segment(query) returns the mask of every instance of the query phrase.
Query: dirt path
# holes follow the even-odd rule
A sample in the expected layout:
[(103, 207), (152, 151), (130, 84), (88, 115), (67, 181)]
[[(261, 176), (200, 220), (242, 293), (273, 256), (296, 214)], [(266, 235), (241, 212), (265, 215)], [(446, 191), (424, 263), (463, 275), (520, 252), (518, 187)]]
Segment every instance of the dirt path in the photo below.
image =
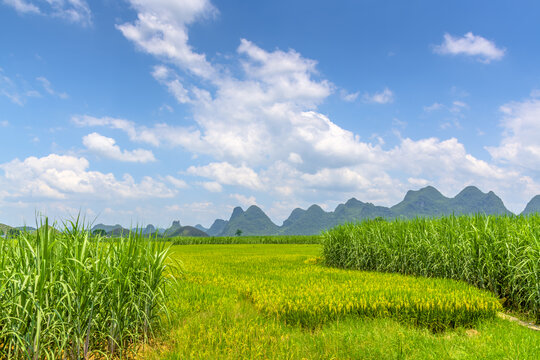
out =
[(513, 322), (517, 322), (520, 325), (536, 331), (540, 331), (540, 326), (530, 323), (523, 321), (515, 317), (499, 312), (497, 315), (500, 318), (508, 320)]

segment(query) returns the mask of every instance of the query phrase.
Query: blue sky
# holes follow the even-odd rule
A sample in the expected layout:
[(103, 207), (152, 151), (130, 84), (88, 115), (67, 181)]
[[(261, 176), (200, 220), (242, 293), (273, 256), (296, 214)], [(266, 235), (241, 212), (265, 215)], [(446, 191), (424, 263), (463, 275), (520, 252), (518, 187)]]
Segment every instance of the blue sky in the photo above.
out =
[(279, 225), (295, 207), (305, 208), (316, 202), (329, 211), (351, 197), (387, 206), (400, 202), (407, 190), (432, 185), (451, 198), (467, 185), (498, 193), (510, 210), (519, 213), (540, 188), (540, 47), (538, 41), (540, 4), (535, 1), (454, 1), (445, 3), (429, 1), (321, 1), (95, 0), (0, 0), (0, 222), (15, 225), (34, 223), (36, 210), (58, 220), (82, 213), (89, 219), (107, 223), (169, 225), (172, 220), (209, 226), (215, 218), (228, 218), (234, 206), (258, 205)]

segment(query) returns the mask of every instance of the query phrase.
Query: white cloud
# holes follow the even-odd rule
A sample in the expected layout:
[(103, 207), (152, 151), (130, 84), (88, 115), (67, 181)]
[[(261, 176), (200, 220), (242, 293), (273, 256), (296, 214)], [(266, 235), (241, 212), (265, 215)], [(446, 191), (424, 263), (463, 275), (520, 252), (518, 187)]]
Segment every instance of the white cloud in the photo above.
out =
[(35, 79), (38, 80), (42, 85), (46, 92), (50, 94), (51, 95), (56, 96), (62, 99), (66, 99), (69, 97), (67, 93), (63, 92), (57, 92), (53, 89), (51, 84), (49, 80), (47, 78), (43, 77), (39, 77)]
[(445, 107), (443, 104), (435, 102), (431, 105), (427, 106), (424, 107), (424, 111), (427, 112), (433, 112), (441, 109)]
[(531, 98), (520, 102), (513, 102), (506, 104), (501, 107), (501, 111), (503, 115), (502, 125), (504, 129), (503, 137), (499, 147), (485, 147), (494, 159), (502, 163), (519, 166), (540, 174), (540, 99), (536, 98)]
[(204, 182), (200, 184), (208, 191), (213, 192), (220, 192), (223, 190), (222, 185), (217, 182)]
[(4, 121), (0, 121), (0, 127), (7, 127), (9, 126), (9, 122), (6, 120), (2, 120)]
[(173, 1), (167, 0), (130, 0), (131, 5), (138, 13), (138, 19), (133, 23), (127, 23), (117, 26), (124, 36), (135, 43), (141, 50), (173, 63), (198, 76), (209, 79), (215, 76), (214, 68), (209, 64), (204, 55), (194, 52), (188, 44), (187, 26), (199, 18), (211, 16), (217, 12), (208, 0)]
[(177, 74), (173, 71), (164, 66), (160, 65), (161, 66), (155, 66), (152, 74), (155, 79), (159, 82), (167, 87), (169, 91), (176, 99), (180, 103), (187, 103), (191, 102), (188, 91), (184, 87), (181, 82)]
[(148, 150), (141, 149), (137, 149), (130, 151), (120, 149), (113, 138), (105, 137), (95, 132), (83, 137), (83, 143), (87, 149), (103, 157), (117, 160), (125, 162), (142, 162), (140, 163), (152, 162), (156, 160), (152, 152)]
[(3, 3), (14, 8), (17, 12), (22, 14), (27, 13), (34, 13), (39, 14), (41, 13), (38, 7), (31, 3), (24, 0), (3, 0)]
[(188, 187), (187, 183), (184, 180), (180, 179), (174, 177), (169, 175), (164, 178), (177, 188), (181, 189), (186, 188)]
[(340, 95), (343, 100), (347, 102), (353, 102), (358, 98), (359, 94), (359, 92), (351, 93), (347, 92), (347, 91), (342, 89), (340, 92)]
[(92, 127), (103, 126), (120, 130), (126, 133), (131, 141), (146, 143), (155, 146), (167, 145), (170, 146), (182, 146), (193, 151), (203, 151), (206, 146), (201, 140), (199, 131), (187, 128), (170, 126), (162, 123), (154, 125), (153, 127), (137, 126), (134, 122), (127, 120), (118, 118), (106, 117), (99, 118), (85, 115), (81, 116), (73, 116), (71, 120), (75, 125), (86, 127)]
[(467, 32), (463, 37), (454, 37), (448, 33), (444, 34), (444, 40), (442, 44), (434, 47), (434, 51), (439, 54), (448, 55), (463, 55), (475, 57), (481, 62), (485, 63), (489, 63), (494, 60), (500, 60), (505, 54), (506, 50), (502, 48), (498, 48), (495, 43), (480, 36), (475, 35), (471, 32)]
[[(209, 164), (189, 167), (187, 173), (212, 180), (198, 184), (210, 191), (223, 191), (223, 185), (239, 186), (293, 199), (321, 198), (335, 196), (342, 202), (344, 196), (351, 195), (365, 200), (389, 205), (398, 201), (412, 184), (433, 184), (450, 193), (459, 191), (465, 185), (473, 183), (483, 188), (510, 191), (504, 184), (524, 183), (519, 172), (497, 166), (472, 156), (457, 139), (440, 140), (433, 138), (414, 140), (398, 136), (400, 142), (393, 149), (383, 150), (383, 142), (374, 144), (339, 126), (328, 117), (318, 112), (317, 107), (337, 89), (330, 81), (320, 78), (316, 61), (304, 57), (293, 49), (266, 51), (247, 39), (241, 39), (232, 65), (212, 64), (204, 53), (196, 53), (188, 42), (187, 27), (198, 18), (215, 14), (215, 10), (208, 1), (193, 1), (189, 10), (178, 11), (176, 3), (163, 0), (158, 2), (133, 0), (132, 5), (138, 13), (137, 21), (118, 26), (119, 30), (141, 50), (176, 66), (175, 70), (164, 65), (155, 66), (153, 74), (178, 100), (191, 108), (197, 126), (190, 129), (163, 124), (147, 127), (124, 121), (120, 124), (117, 119), (82, 117), (85, 126), (106, 126), (124, 130), (132, 140), (159, 146), (181, 146), (192, 153), (208, 155), (216, 161)], [(380, 92), (363, 96), (363, 101), (382, 104), (394, 101), (394, 93), (387, 87)], [(457, 118), (467, 106), (462, 100), (445, 106), (438, 104), (425, 109), (430, 112), (443, 107)], [(352, 100), (357, 96), (340, 91), (340, 95)], [(488, 55), (485, 51), (474, 54), (484, 60)], [(478, 37), (472, 36), (472, 43), (478, 45)], [(454, 53), (474, 53), (471, 49)], [(170, 138), (172, 133), (185, 135)], [(180, 76), (175, 71), (186, 73)], [(241, 65), (239, 72), (236, 63)]]
[(363, 95), (363, 101), (367, 103), (372, 103), (383, 104), (392, 103), (394, 100), (394, 95), (393, 93), (390, 89), (386, 88), (383, 91), (372, 94), (367, 94), (367, 93)]
[(262, 189), (262, 184), (256, 172), (250, 168), (244, 165), (237, 167), (225, 162), (219, 163), (211, 163), (207, 165), (198, 167), (194, 166), (189, 167), (187, 171), (191, 174), (215, 180), (221, 184), (243, 186), (252, 189)]
[(8, 98), (12, 102), (22, 107), (25, 103), (27, 98), (32, 97), (40, 97), (41, 95), (37, 91), (28, 88), (19, 82), (13, 80), (5, 74), (3, 69), (0, 67), (0, 94)]
[(30, 13), (61, 18), (70, 22), (80, 24), (84, 26), (91, 25), (92, 21), (92, 13), (86, 1), (82, 0), (53, 0), (37, 1), (15, 0), (3, 0), (3, 3), (14, 8), (19, 14)]
[(249, 197), (239, 194), (231, 194), (230, 197), (236, 200), (240, 205), (244, 207), (248, 207), (252, 205), (257, 205), (256, 198), (253, 196), (249, 196)]
[(116, 199), (129, 198), (133, 199), (156, 198), (166, 198), (174, 196), (176, 192), (168, 188), (165, 184), (147, 176), (138, 183), (128, 174), (124, 175), (122, 180), (116, 179), (114, 175), (110, 173), (106, 174), (95, 171), (89, 171), (89, 162), (83, 157), (78, 158), (72, 156), (52, 154), (41, 158), (29, 157), (22, 161), (16, 159), (0, 165), (0, 169), (4, 171), (4, 175), (0, 177), (1, 188), (8, 190), (11, 198), (20, 198), (24, 197), (39, 198), (64, 199), (85, 197), (89, 196), (108, 199)]

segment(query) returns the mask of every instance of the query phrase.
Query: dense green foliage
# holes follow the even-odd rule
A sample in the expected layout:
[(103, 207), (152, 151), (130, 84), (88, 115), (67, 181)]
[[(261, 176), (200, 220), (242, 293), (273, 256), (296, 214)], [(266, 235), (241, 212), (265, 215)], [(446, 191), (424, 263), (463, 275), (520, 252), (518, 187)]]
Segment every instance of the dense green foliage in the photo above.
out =
[[(330, 270), (322, 277), (331, 283), (336, 275), (336, 286), (350, 273), (350, 278), (362, 277), (361, 272), (326, 269), (309, 261), (321, 253), (321, 245), (210, 245), (176, 246), (172, 248), (172, 257), (183, 260), (185, 275), (179, 285), (179, 290), (168, 298), (173, 316), (170, 330), (142, 355), (146, 359), (362, 359), (376, 360), (405, 359), (503, 359), (507, 358), (536, 359), (540, 357), (540, 332), (535, 332), (511, 322), (497, 318), (480, 322), (472, 329), (463, 327), (437, 334), (422, 326), (414, 326), (391, 317), (365, 317), (349, 315), (330, 320), (315, 329), (298, 326), (256, 307), (260, 303), (237, 289), (245, 280), (255, 285), (260, 278), (273, 283), (277, 289), (291, 288), (291, 297), (301, 296), (303, 289), (309, 289), (310, 284), (317, 284), (318, 271)], [(324, 300), (324, 295), (333, 293), (334, 289), (322, 289), (320, 300)], [(409, 278), (390, 274), (382, 274), (382, 278)], [(295, 282), (303, 287), (297, 291), (289, 285)], [(301, 278), (297, 280), (287, 272), (300, 273)], [(339, 292), (338, 297), (348, 296), (346, 292)], [(307, 276), (314, 269), (316, 276)]]
[(35, 233), (24, 232), (14, 239), (0, 240), (0, 359), (76, 359), (114, 355), (124, 356), (128, 351), (135, 350), (139, 342), (147, 340), (160, 320), (160, 311), (164, 310), (165, 286), (168, 281), (164, 276), (164, 272), (169, 266), (166, 261), (169, 251), (164, 243), (155, 242), (132, 234), (123, 239), (103, 242), (101, 237), (92, 237), (89, 231), (83, 231), (77, 221), (69, 222), (62, 233), (50, 228), (46, 219), (45, 224)]
[(496, 216), (477, 215), (457, 217), (453, 216), (434, 219), (420, 218), (408, 221), (400, 220), (390, 221), (366, 221), (361, 223), (341, 225), (323, 234), (323, 253), (327, 264), (336, 267), (407, 274), (431, 277), (441, 277), (465, 281), (480, 288), (489, 290), (505, 300), (505, 305), (524, 311), (529, 311), (540, 320), (540, 216)]
[(165, 240), (170, 241), (175, 245), (188, 245), (211, 244), (319, 244), (321, 241), (321, 236), (315, 235), (298, 235), (296, 236), (234, 236), (212, 237), (178, 237)]

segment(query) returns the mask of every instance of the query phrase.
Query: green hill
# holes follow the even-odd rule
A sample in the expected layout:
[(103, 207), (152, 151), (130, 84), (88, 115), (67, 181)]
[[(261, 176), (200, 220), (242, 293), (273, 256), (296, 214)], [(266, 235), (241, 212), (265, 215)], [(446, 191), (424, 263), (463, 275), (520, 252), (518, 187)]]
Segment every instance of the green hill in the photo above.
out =
[(426, 216), (427, 217), (433, 217), (454, 214), (458, 215), (479, 213), (488, 214), (512, 214), (504, 205), (501, 199), (491, 191), (488, 193), (484, 193), (474, 186), (469, 186), (465, 188), (453, 198), (448, 198), (444, 196), (434, 187), (429, 186), (417, 191), (408, 191), (403, 201), (390, 208), (395, 217), (402, 217), (409, 218)]
[(486, 194), (482, 192), (477, 188), (473, 186), (468, 186), (452, 199), (451, 199), (449, 207), (456, 215), (460, 214), (483, 213), (493, 215), (511, 214), (510, 210), (507, 210), (500, 198), (491, 191)]
[(540, 213), (540, 195), (536, 195), (536, 196), (532, 198), (526, 206), (523, 212), (522, 211), (522, 215), (530, 215), (536, 213)]
[(175, 237), (179, 236), (194, 237), (208, 237), (208, 234), (192, 226), (184, 226), (179, 228), (178, 228), (173, 232), (168, 235), (168, 237)]
[(109, 233), (116, 229), (122, 229), (122, 226), (119, 224), (113, 225), (109, 225), (101, 224), (101, 223), (96, 225), (91, 228), (91, 232), (93, 232), (96, 230), (103, 230), (106, 232), (104, 233)]
[(17, 234), (21, 231), (17, 229), (7, 225), (3, 224), (0, 223), (0, 237), (11, 236), (17, 235)]
[(230, 219), (221, 233), (220, 236), (235, 236), (238, 229), (242, 231), (242, 235), (274, 235), (279, 233), (279, 227), (273, 223), (270, 219), (259, 207), (252, 205), (244, 212), (239, 206), (234, 209)]
[(225, 229), (228, 223), (228, 221), (220, 219), (216, 219), (212, 225), (206, 232), (208, 235), (213, 236), (219, 236)]
[(391, 207), (392, 214), (397, 217), (413, 218), (419, 216), (438, 216), (451, 213), (448, 207), (450, 199), (444, 196), (435, 188), (431, 186), (415, 191), (411, 190), (407, 192), (403, 201)]
[(285, 220), (281, 229), (281, 233), (284, 235), (310, 235), (317, 234), (324, 230), (328, 229), (334, 226), (334, 219), (331, 213), (327, 213), (319, 205), (312, 205), (306, 211), (298, 208), (293, 211), (287, 220)]
[(360, 221), (366, 219), (372, 219), (380, 217), (385, 218), (391, 218), (393, 215), (389, 208), (375, 205), (371, 203), (365, 203), (360, 201), (355, 198), (350, 198), (345, 204), (341, 204), (337, 206), (334, 212), (335, 225), (350, 222)]

